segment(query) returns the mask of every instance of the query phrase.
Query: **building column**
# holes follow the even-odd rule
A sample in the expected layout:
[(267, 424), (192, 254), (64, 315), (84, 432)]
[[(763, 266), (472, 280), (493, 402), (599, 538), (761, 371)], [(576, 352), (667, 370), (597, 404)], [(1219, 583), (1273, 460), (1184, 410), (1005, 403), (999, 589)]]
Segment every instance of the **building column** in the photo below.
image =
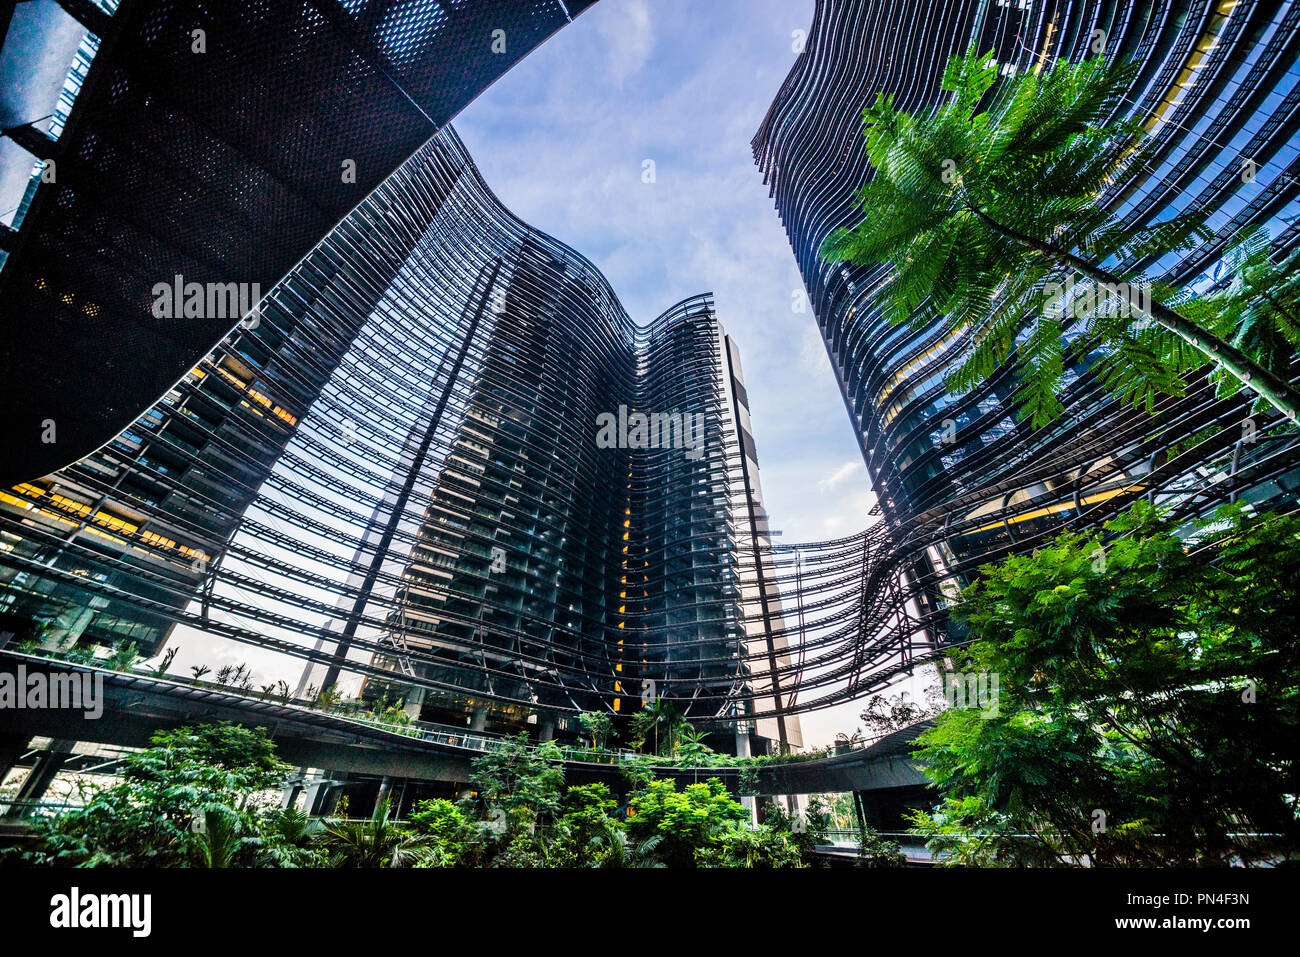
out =
[(51, 783), (71, 755), (76, 742), (64, 739), (56, 739), (51, 741), (47, 752), (39, 757), (17, 794), (12, 805), (5, 816), (10, 819), (20, 817), (25, 813), (29, 804), (40, 801), (48, 790)]
[(419, 720), (420, 715), (426, 693), (426, 689), (421, 686), (412, 686), (405, 698), (402, 710), (414, 720)]
[(485, 730), (488, 712), (486, 708), (475, 708), (472, 713), (470, 727), (471, 731), (481, 732)]
[[(378, 790), (376, 795), (374, 812), (376, 812), (383, 801), (390, 796), (392, 790), (393, 780), (391, 776), (386, 775), (381, 778)], [(390, 807), (390, 817), (395, 816), (395, 810)]]
[(553, 740), (556, 725), (556, 718), (552, 715), (540, 716), (539, 724), (538, 737), (539, 744)]
[(286, 809), (294, 806), (303, 790), (303, 784), (307, 776), (308, 768), (298, 768), (294, 777), (288, 781), (283, 791), (280, 806)]
[(332, 809), (338, 797), (334, 793), (337, 789), (337, 785), (330, 778), (329, 772), (322, 769), (317, 769), (322, 777), (307, 788), (304, 803), (304, 812), (312, 816), (326, 816)]
[[(735, 732), (735, 749), (737, 758), (749, 757), (751, 753), (749, 732), (747, 725), (737, 724)], [(748, 812), (751, 826), (757, 826), (757, 804), (755, 795), (740, 795), (740, 803)]]

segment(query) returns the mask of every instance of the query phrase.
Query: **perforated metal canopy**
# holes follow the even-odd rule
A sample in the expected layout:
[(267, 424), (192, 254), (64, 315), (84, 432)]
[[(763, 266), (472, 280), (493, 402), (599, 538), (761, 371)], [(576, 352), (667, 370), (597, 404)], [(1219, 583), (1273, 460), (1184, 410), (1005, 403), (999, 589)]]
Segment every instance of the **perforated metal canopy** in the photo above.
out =
[(96, 17), (100, 47), (55, 149), (56, 181), (40, 185), (0, 275), (0, 397), (4, 401), (2, 484), (48, 474), (106, 443), (163, 393), (231, 329), (240, 317), (157, 318), (154, 308), (158, 283), (240, 284), (266, 292), (352, 208), (480, 91), (594, 0), (253, 0), (236, 4), (194, 0), (125, 0), (111, 18)]

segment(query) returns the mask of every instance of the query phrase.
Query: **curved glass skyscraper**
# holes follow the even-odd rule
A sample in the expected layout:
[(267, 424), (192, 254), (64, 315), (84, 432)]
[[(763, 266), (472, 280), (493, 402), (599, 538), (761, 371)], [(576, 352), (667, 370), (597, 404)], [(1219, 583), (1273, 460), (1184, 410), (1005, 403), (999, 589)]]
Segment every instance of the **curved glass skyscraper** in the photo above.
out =
[[(363, 677), (367, 696), (389, 693), (425, 719), (502, 730), (534, 724), (547, 736), (582, 709), (627, 714), (662, 696), (693, 720), (740, 723), (769, 689), (764, 675), (786, 664), (780, 640), (767, 640), (779, 611), (772, 587), (756, 601), (756, 544), (765, 529), (739, 359), (705, 294), (678, 303), (645, 328), (633, 324), (601, 273), (575, 251), (515, 218), (490, 192), (450, 127), (422, 148), (268, 294), (260, 309), (116, 441), (67, 469), (7, 492), (0, 510), (7, 542), (1, 598), (14, 639), (54, 647), (135, 644), (145, 655), (157, 651), (173, 623), (308, 660), (299, 691)], [(799, 744), (797, 722), (762, 720), (758, 736)]]
[[(1232, 0), (1162, 0), (1150, 3), (1037, 0), (909, 2), (819, 0), (807, 43), (753, 140), (754, 154), (786, 228), (894, 543), (900, 573), (914, 602), (910, 641), (927, 648), (946, 631), (943, 594), (983, 562), (1031, 546), (1071, 524), (1098, 522), (1142, 494), (1191, 515), (1227, 500), (1294, 501), (1297, 440), (1275, 417), (1252, 413), (1244, 395), (1220, 398), (1202, 377), (1183, 398), (1162, 400), (1152, 416), (1123, 407), (1086, 374), (1086, 359), (1068, 373), (1063, 419), (1037, 431), (1016, 418), (1017, 395), (1007, 366), (965, 395), (950, 394), (943, 378), (966, 344), (961, 333), (889, 325), (871, 303), (884, 271), (823, 262), (817, 248), (832, 230), (858, 222), (853, 193), (868, 174), (861, 129), (863, 107), (885, 91), (903, 111), (925, 110), (939, 101), (943, 64), (973, 43), (991, 53), (1003, 76), (1058, 58), (1081, 59), (1102, 52), (1140, 65), (1123, 110), (1146, 128), (1151, 148), (1100, 199), (1128, 222), (1153, 224), (1190, 208), (1201, 209), (1214, 236), (1186, 253), (1122, 265), (1201, 293), (1215, 286), (1214, 267), (1231, 237), (1250, 226), (1267, 226), (1279, 255), (1296, 244), (1300, 206), (1300, 7)], [(896, 658), (876, 665), (881, 671), (906, 665)]]

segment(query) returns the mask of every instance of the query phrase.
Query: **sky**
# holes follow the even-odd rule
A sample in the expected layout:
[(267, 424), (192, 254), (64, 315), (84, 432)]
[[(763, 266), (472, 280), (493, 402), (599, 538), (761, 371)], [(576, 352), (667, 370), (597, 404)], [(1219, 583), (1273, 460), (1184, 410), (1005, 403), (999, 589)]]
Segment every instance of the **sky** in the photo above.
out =
[[(712, 290), (720, 321), (740, 348), (767, 508), (785, 543), (840, 538), (865, 528), (873, 499), (863, 461), (811, 310), (794, 311), (804, 304), (802, 283), (787, 237), (752, 155), (750, 141), (797, 56), (797, 43), (812, 21), (813, 0), (601, 0), (535, 50), (466, 108), (453, 122), (488, 184), (506, 206), (525, 221), (580, 251), (605, 274), (634, 321), (644, 324), (687, 295)], [(854, 731), (863, 703), (851, 703), (802, 717), (807, 745), (829, 744), (837, 731)]]
[[(687, 295), (713, 290), (720, 320), (741, 349), (767, 506), (785, 541), (823, 540), (860, 531), (872, 502), (866, 471), (811, 311), (795, 312), (804, 289), (787, 239), (748, 144), (795, 58), (793, 32), (806, 30), (812, 15), (812, 0), (602, 0), (557, 33), (473, 102), (454, 122), (489, 185), (512, 212), (581, 252), (607, 276), (634, 321), (645, 323)], [(646, 160), (653, 162), (654, 182), (642, 182)]]

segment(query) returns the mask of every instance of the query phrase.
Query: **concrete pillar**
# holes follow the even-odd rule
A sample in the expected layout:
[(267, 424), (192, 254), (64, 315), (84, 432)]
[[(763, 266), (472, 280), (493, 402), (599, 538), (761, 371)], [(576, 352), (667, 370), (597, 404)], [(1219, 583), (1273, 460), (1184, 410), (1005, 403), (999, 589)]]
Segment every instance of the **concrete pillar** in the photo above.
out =
[(7, 774), (15, 765), (18, 759), (28, 750), (28, 737), (20, 735), (2, 735), (0, 739), (0, 784), (2, 784)]
[(470, 730), (480, 732), (485, 731), (488, 712), (486, 708), (475, 708), (471, 716)]
[(336, 793), (331, 797), (332, 792), (337, 792), (337, 787), (330, 779), (329, 772), (321, 771), (321, 778), (313, 783), (307, 788), (304, 803), (304, 811), (308, 814), (314, 816), (322, 816), (328, 814), (338, 799)]
[(407, 779), (403, 778), (396, 781), (390, 792), (391, 812), (394, 817), (400, 816), (406, 803)]
[(294, 807), (303, 790), (303, 784), (307, 776), (308, 768), (298, 768), (294, 776), (286, 785), (282, 793), (281, 808)]
[(556, 725), (556, 721), (554, 715), (547, 715), (539, 717), (539, 724), (538, 739), (539, 743), (544, 743), (553, 739)]
[(425, 688), (418, 686), (412, 686), (409, 690), (404, 700), (403, 711), (407, 714), (414, 720), (419, 719), (426, 692)]
[[(738, 725), (735, 732), (735, 749), (737, 757), (749, 757), (751, 753), (750, 738), (748, 728), (742, 725)], [(758, 822), (757, 817), (757, 806), (756, 797), (752, 795), (741, 795), (739, 803), (748, 811), (751, 826), (756, 826)]]
[(76, 741), (61, 739), (51, 740), (48, 751), (37, 758), (36, 762), (17, 794), (12, 805), (5, 816), (11, 818), (20, 817), (25, 813), (29, 804), (42, 800), (50, 785), (71, 754)]

